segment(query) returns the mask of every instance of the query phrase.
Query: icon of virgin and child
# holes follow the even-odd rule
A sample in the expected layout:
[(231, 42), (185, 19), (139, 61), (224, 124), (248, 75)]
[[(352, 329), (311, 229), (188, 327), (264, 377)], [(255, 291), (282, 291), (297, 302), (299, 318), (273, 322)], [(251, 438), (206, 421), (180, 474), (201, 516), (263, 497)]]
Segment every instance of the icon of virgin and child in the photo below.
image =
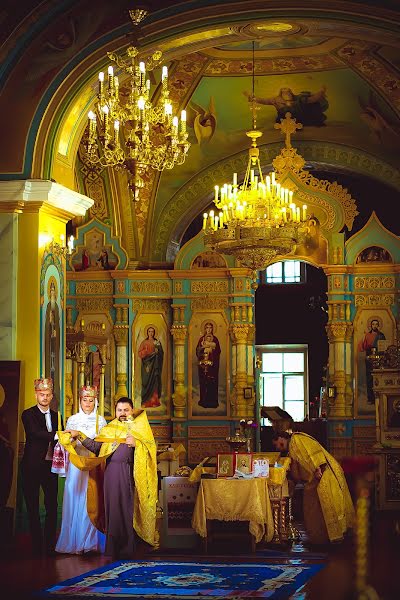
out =
[(207, 321), (204, 325), (203, 335), (199, 339), (196, 348), (200, 394), (199, 406), (206, 408), (217, 408), (219, 404), (218, 399), (218, 388), (219, 370), (221, 349), (218, 338), (214, 334), (214, 324)]

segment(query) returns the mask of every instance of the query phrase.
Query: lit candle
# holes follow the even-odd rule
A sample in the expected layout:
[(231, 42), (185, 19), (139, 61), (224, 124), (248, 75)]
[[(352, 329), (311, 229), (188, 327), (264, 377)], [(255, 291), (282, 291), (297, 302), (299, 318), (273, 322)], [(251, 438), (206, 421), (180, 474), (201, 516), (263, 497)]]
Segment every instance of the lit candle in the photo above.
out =
[(69, 254), (71, 254), (73, 250), (74, 244), (74, 237), (72, 234), (69, 238), (68, 243)]
[(99, 92), (100, 102), (102, 102), (102, 100), (104, 92), (104, 72), (99, 72)]
[(282, 210), (282, 214), (283, 220), (286, 224), (287, 221), (286, 207), (282, 207), (281, 212)]
[(162, 69), (162, 81), (168, 77), (168, 70), (167, 66), (163, 66)]
[(306, 221), (307, 219), (307, 205), (304, 204), (302, 207), (303, 219), (303, 221)]
[(271, 180), (269, 175), (267, 175), (266, 179), (266, 183), (268, 192), (270, 192), (271, 186)]
[(271, 173), (271, 177), (272, 185), (275, 185), (275, 173), (273, 170)]
[(211, 228), (214, 228), (214, 212), (212, 209), (209, 214), (210, 224)]
[(207, 221), (208, 215), (207, 213), (203, 213), (203, 230), (205, 230), (207, 225)]
[(235, 171), (233, 174), (233, 186), (237, 186), (237, 174)]
[(186, 131), (186, 121), (187, 117), (186, 110), (182, 110), (181, 113), (181, 132), (183, 135)]
[(114, 137), (116, 145), (118, 146), (119, 138), (119, 130), (120, 124), (118, 120), (115, 120), (114, 123)]
[(223, 228), (224, 218), (223, 212), (220, 212), (219, 215), (219, 220), (220, 228)]
[(296, 221), (299, 222), (300, 222), (300, 207), (297, 207), (296, 210)]
[(214, 188), (215, 191), (214, 202), (218, 202), (219, 188), (218, 184), (217, 186), (216, 184)]
[(103, 115), (104, 127), (106, 134), (108, 134), (108, 125), (109, 109), (107, 105), (104, 105), (102, 108)]
[(114, 76), (114, 71), (112, 66), (109, 66), (108, 69), (108, 82), (109, 90), (113, 90), (114, 86), (114, 79), (113, 74)]
[(139, 64), (140, 79), (139, 84), (141, 88), (144, 84), (145, 86), (145, 63), (141, 61)]
[(176, 135), (178, 131), (178, 117), (176, 116), (174, 116), (172, 120), (173, 132), (174, 135)]
[(60, 234), (60, 237), (61, 245), (64, 246), (65, 237), (64, 234)]
[(219, 217), (217, 216), (215, 216), (214, 219), (214, 230), (217, 230), (218, 228)]

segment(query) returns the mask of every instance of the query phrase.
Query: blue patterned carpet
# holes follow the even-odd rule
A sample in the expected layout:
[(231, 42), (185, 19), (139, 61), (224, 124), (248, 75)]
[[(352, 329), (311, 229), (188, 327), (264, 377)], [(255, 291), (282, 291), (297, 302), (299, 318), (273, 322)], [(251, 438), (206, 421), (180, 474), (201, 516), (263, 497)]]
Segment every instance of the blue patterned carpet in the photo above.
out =
[(286, 600), (319, 570), (323, 568), (324, 564), (306, 564), (298, 559), (282, 564), (249, 563), (153, 561), (119, 561), (48, 588), (38, 594), (38, 598), (61, 598), (65, 599), (90, 597), (114, 600), (118, 598), (169, 599), (189, 600), (203, 598), (211, 599), (236, 598), (266, 598), (274, 600)]

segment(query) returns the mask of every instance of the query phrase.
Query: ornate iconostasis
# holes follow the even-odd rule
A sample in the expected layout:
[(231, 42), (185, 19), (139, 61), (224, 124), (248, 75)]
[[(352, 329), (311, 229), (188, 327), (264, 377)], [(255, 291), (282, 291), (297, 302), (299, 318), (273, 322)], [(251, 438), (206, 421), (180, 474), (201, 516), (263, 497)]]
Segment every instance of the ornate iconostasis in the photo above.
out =
[[(182, 441), (188, 451), (187, 462), (194, 464), (206, 456), (227, 450), (226, 438), (241, 417), (256, 417), (254, 355), (254, 293), (249, 270), (234, 266), (232, 257), (218, 255), (204, 247), (202, 232), (189, 241), (177, 255), (174, 270), (140, 271), (127, 268), (125, 253), (116, 238), (111, 238), (110, 228), (95, 219), (77, 229), (78, 242), (67, 266), (67, 331), (83, 332), (87, 339), (84, 373), (85, 380), (104, 388), (104, 413), (107, 418), (113, 417), (113, 404), (118, 397), (131, 394), (136, 406), (146, 409), (159, 441)], [(338, 454), (357, 452), (372, 445), (374, 438), (374, 414), (368, 356), (372, 347), (393, 345), (397, 338), (396, 287), (400, 245), (398, 238), (386, 230), (374, 213), (364, 228), (345, 243), (343, 234), (322, 228), (316, 239), (317, 246), (327, 248), (322, 254), (295, 255), (323, 269), (328, 279), (328, 331), (329, 346), (328, 385), (335, 389), (335, 395), (329, 399), (329, 425), (331, 449)], [(81, 272), (82, 249), (89, 247), (92, 239), (97, 239), (90, 266)], [(111, 269), (98, 262), (104, 247), (109, 248), (115, 267)], [(50, 272), (44, 289), (48, 290), (46, 306), (52, 306), (53, 280)], [(52, 329), (46, 324), (44, 336)], [(76, 401), (76, 386), (72, 393)], [(101, 371), (105, 382), (100, 382)]]

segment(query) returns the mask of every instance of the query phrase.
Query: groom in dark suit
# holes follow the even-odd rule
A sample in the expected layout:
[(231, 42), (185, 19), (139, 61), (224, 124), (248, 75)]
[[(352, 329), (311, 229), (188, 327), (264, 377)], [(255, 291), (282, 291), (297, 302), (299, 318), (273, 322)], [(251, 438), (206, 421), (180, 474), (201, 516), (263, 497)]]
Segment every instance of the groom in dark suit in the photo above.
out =
[[(52, 459), (55, 442), (54, 437), (58, 427), (58, 413), (50, 409), (50, 404), (53, 397), (53, 383), (51, 379), (40, 378), (35, 380), (35, 387), (36, 405), (23, 411), (22, 420), (25, 430), (26, 442), (21, 465), (23, 492), (28, 514), (32, 543), (32, 552), (39, 555), (45, 552), (48, 556), (54, 553), (57, 519), (57, 507), (58, 475), (51, 472)], [(40, 486), (43, 491), (46, 514), (44, 532), (42, 532), (39, 510), (39, 498)]]

